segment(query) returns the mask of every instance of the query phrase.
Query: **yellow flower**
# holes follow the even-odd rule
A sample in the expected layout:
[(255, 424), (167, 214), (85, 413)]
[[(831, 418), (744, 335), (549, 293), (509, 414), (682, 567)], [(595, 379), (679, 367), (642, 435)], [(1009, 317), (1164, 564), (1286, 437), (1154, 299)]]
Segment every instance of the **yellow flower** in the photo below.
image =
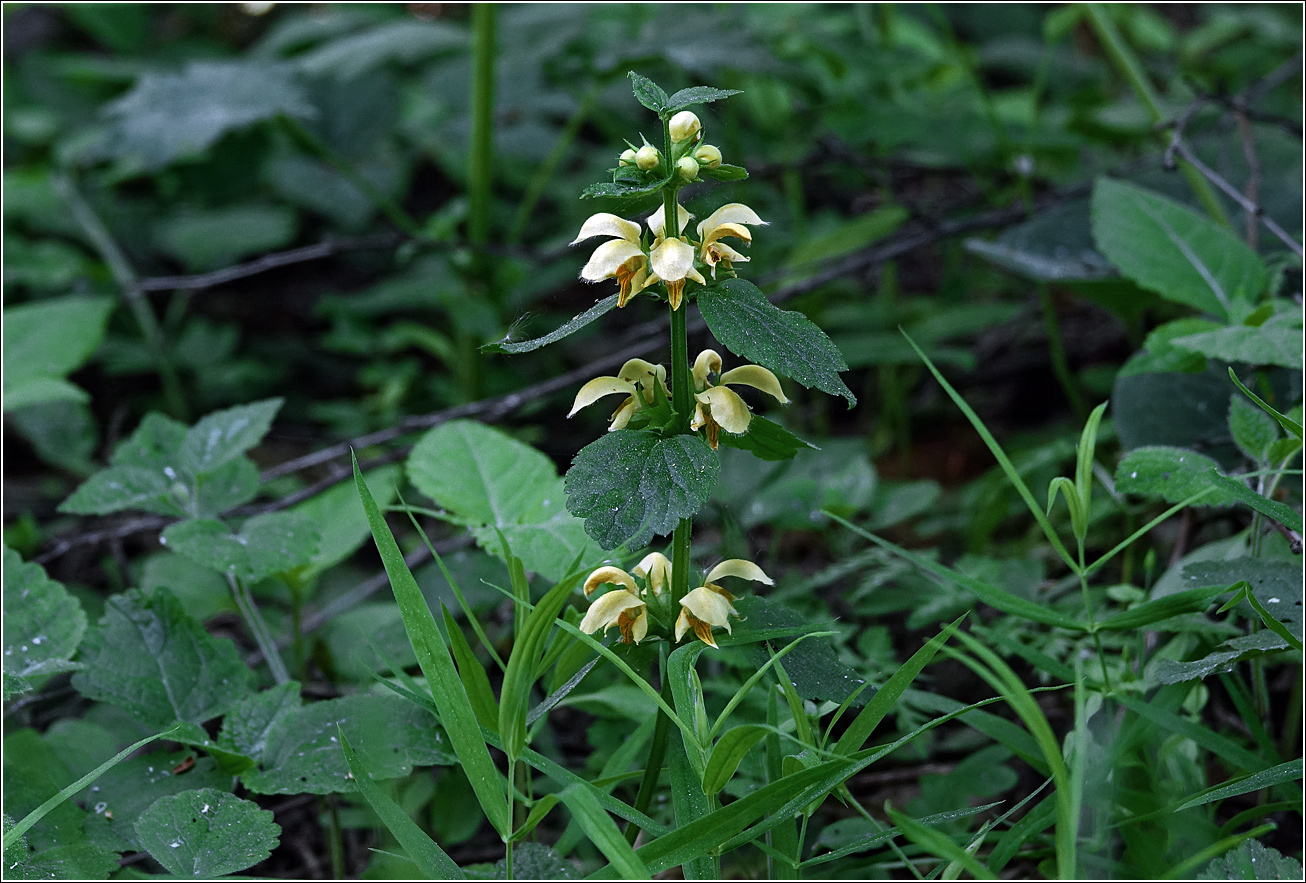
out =
[(633, 570), (633, 574), (644, 579), (648, 590), (652, 591), (655, 596), (661, 595), (664, 588), (670, 587), (672, 567), (671, 563), (662, 553), (654, 552), (645, 556)]
[(639, 643), (645, 637), (648, 627), (647, 608), (632, 577), (624, 571), (612, 566), (606, 566), (598, 569), (589, 576), (584, 586), (584, 590), (587, 597), (602, 583), (611, 583), (624, 587), (606, 593), (593, 602), (579, 626), (581, 631), (589, 635), (601, 629), (604, 633), (613, 626), (617, 627), (624, 643)]
[[(690, 426), (694, 431), (705, 427), (707, 441), (714, 450), (718, 447), (720, 428), (737, 435), (747, 432), (752, 415), (747, 405), (728, 385), (744, 385), (759, 389), (775, 398), (783, 405), (788, 401), (774, 373), (760, 366), (747, 364), (721, 374), (722, 361), (718, 353), (709, 349), (700, 353), (693, 366), (693, 375), (696, 405)], [(718, 374), (718, 384), (712, 384), (709, 377)]]
[(640, 243), (641, 231), (639, 225), (610, 213), (597, 213), (586, 220), (572, 245), (595, 236), (604, 235), (616, 238), (597, 247), (581, 273), (581, 278), (588, 282), (596, 282), (615, 277), (620, 285), (618, 307), (624, 307), (631, 297), (655, 281), (648, 273), (649, 260)]
[(733, 262), (746, 262), (750, 259), (719, 240), (725, 237), (732, 237), (751, 243), (751, 233), (745, 225), (766, 225), (750, 207), (739, 203), (732, 203), (723, 206), (698, 225), (697, 230), (701, 242), (699, 260), (710, 268), (715, 279), (716, 264), (721, 263), (729, 271)]
[(700, 284), (706, 284), (706, 279), (694, 268), (695, 250), (681, 234), (692, 215), (681, 206), (677, 206), (678, 226), (676, 237), (667, 237), (665, 227), (665, 210), (660, 208), (649, 217), (647, 221), (649, 227), (656, 237), (649, 255), (652, 273), (647, 282), (662, 281), (665, 285), (672, 310), (677, 310), (682, 300), (685, 280), (692, 279)]
[(671, 396), (665, 382), (666, 372), (664, 367), (636, 358), (627, 361), (616, 376), (600, 376), (589, 381), (578, 391), (572, 408), (567, 417), (571, 417), (581, 409), (610, 394), (625, 393), (627, 397), (610, 417), (609, 432), (624, 428), (638, 409), (640, 397), (647, 405), (655, 401), (654, 383), (661, 383), (664, 395)]
[(755, 564), (744, 559), (730, 559), (717, 564), (707, 575), (703, 585), (687, 593), (680, 603), (682, 608), (675, 627), (676, 642), (680, 641), (686, 632), (692, 628), (697, 638), (714, 648), (718, 647), (712, 636), (712, 627), (724, 627), (728, 634), (732, 632), (729, 616), (740, 617), (733, 605), (734, 596), (713, 581), (728, 576), (732, 576), (773, 585), (773, 581)]

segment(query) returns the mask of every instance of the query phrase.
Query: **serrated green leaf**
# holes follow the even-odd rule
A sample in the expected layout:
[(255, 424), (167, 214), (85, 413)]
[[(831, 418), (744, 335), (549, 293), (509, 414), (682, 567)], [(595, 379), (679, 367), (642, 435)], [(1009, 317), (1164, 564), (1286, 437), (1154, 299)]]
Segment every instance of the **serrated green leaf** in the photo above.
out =
[(1230, 396), (1228, 416), (1229, 427), (1235, 443), (1243, 454), (1249, 459), (1258, 463), (1267, 460), (1270, 448), (1279, 437), (1279, 430), (1275, 419), (1237, 392)]
[(665, 102), (665, 111), (674, 112), (695, 104), (705, 104), (728, 98), (734, 95), (742, 94), (742, 90), (722, 89), (711, 87), (698, 86), (682, 89), (671, 95)]
[(195, 475), (209, 473), (258, 444), (267, 433), (276, 414), (284, 402), (283, 398), (274, 398), (211, 413), (203, 418), (187, 431), (179, 453), (178, 465)]
[(565, 492), (551, 460), (541, 452), (493, 428), (468, 420), (455, 420), (432, 429), (416, 443), (407, 463), (409, 477), (416, 488), (471, 526), (482, 548), (503, 557), (496, 531), (502, 531), (525, 567), (555, 581), (563, 578), (578, 555), (584, 558), (595, 552), (580, 521), (564, 508)]
[(373, 779), (389, 779), (408, 775), (415, 766), (450, 765), (458, 763), (447, 736), (428, 712), (399, 697), (386, 694), (365, 694), (313, 703), (289, 710), (272, 721), (267, 729), (263, 750), (254, 755), (260, 766), (241, 775), (242, 782), (253, 792), (266, 794), (325, 793), (353, 791), (355, 787), (339, 741), (337, 727), (342, 729)]
[(3, 316), (3, 406), (5, 411), (48, 401), (86, 398), (87, 393), (61, 379), (85, 363), (101, 342), (108, 317), (114, 306), (112, 299), (91, 297), (65, 297), (5, 308)]
[(667, 110), (668, 96), (666, 92), (651, 80), (631, 70), (628, 75), (632, 82), (633, 93), (637, 100), (648, 109), (660, 114)]
[(727, 182), (743, 180), (749, 177), (747, 170), (744, 167), (723, 163), (715, 168), (700, 167), (698, 172), (699, 176), (723, 182)]
[(717, 458), (705, 441), (695, 435), (677, 435), (665, 439), (649, 431), (618, 430), (606, 434), (577, 453), (565, 479), (568, 510), (585, 520), (585, 531), (607, 550), (623, 544), (633, 549), (644, 545), (655, 535), (669, 534), (682, 518), (692, 517), (708, 500), (720, 469)]
[(653, 182), (639, 184), (612, 182), (601, 182), (592, 184), (583, 189), (581, 193), (581, 198), (595, 198), (599, 197), (616, 198), (632, 198), (650, 195), (659, 191), (670, 180), (670, 176)]
[(162, 534), (161, 541), (174, 551), (200, 564), (242, 580), (253, 582), (274, 574), (285, 573), (309, 562), (319, 549), (320, 538), (309, 518), (295, 512), (274, 512), (252, 517), (243, 524), (239, 532), (234, 532), (222, 522), (215, 520), (189, 520), (169, 526)]
[(760, 459), (767, 461), (781, 461), (793, 458), (798, 451), (805, 449), (820, 450), (816, 446), (797, 436), (778, 424), (758, 415), (753, 415), (751, 419), (746, 433), (738, 436), (727, 433), (720, 434), (720, 443), (726, 446), (748, 451)]
[(281, 829), (273, 820), (273, 813), (252, 802), (212, 788), (204, 788), (158, 799), (141, 817), (136, 824), (137, 835), (144, 848), (170, 872), (181, 877), (200, 878), (216, 877), (241, 871), (269, 857), (278, 842)]
[(757, 287), (742, 279), (728, 279), (697, 292), (697, 304), (714, 337), (732, 352), (811, 388), (815, 387), (829, 394), (843, 396), (852, 408), (857, 398), (838, 375), (848, 368), (843, 356), (820, 328), (800, 313), (782, 310), (772, 304)]
[(202, 723), (225, 712), (249, 692), (252, 676), (231, 639), (211, 637), (198, 622), (185, 615), (177, 598), (162, 587), (148, 596), (136, 589), (109, 598), (98, 626), (88, 631), (82, 645), (80, 659), (87, 667), (73, 675), (73, 687), (87, 697), (122, 707), (147, 726), (163, 726), (178, 721)]
[(1267, 324), (1259, 326), (1231, 325), (1218, 330), (1175, 338), (1171, 343), (1175, 347), (1225, 362), (1280, 366), (1300, 371), (1303, 367), (1302, 340), (1302, 328)]
[(1129, 452), (1118, 465), (1115, 476), (1117, 492), (1163, 499), (1171, 503), (1179, 503), (1206, 489), (1211, 489), (1193, 505), (1226, 506), (1233, 502), (1231, 495), (1222, 491), (1209, 479), (1208, 472), (1220, 469), (1216, 461), (1202, 454), (1186, 449), (1162, 446), (1136, 448)]
[(1235, 849), (1213, 860), (1197, 878), (1203, 880), (1291, 880), (1303, 878), (1303, 868), (1299, 861), (1255, 840), (1251, 840), (1241, 844)]
[(87, 841), (71, 845), (55, 847), (32, 855), (26, 855), (12, 864), (6, 859), (6, 879), (19, 880), (95, 880), (108, 879), (120, 868), (120, 855)]
[(597, 302), (593, 307), (576, 316), (553, 331), (538, 338), (520, 342), (510, 342), (510, 336), (501, 341), (480, 346), (480, 352), (515, 354), (533, 351), (547, 345), (554, 343), (567, 337), (611, 311), (617, 304), (619, 297), (615, 294)]
[(274, 725), (301, 708), (300, 685), (292, 681), (248, 696), (237, 703), (225, 717), (217, 741), (224, 749), (256, 759), (262, 757), (267, 749), (268, 735)]
[(87, 626), (87, 618), (77, 600), (59, 583), (50, 579), (41, 565), (23, 562), (18, 553), (7, 547), (3, 548), (4, 673), (8, 677), (31, 678), (79, 667), (68, 662), (76, 651)]
[(434, 840), (417, 826), (408, 815), (372, 781), (374, 777), (353, 749), (344, 732), (339, 730), (341, 745), (347, 764), (359, 791), (406, 851), (425, 879), (465, 879), (462, 870)]
[(1229, 229), (1160, 194), (1126, 182), (1103, 178), (1097, 180), (1092, 199), (1092, 228), (1097, 247), (1125, 276), (1166, 298), (1230, 320), (1238, 318), (1236, 305), (1251, 303), (1265, 286), (1266, 272), (1262, 259)]

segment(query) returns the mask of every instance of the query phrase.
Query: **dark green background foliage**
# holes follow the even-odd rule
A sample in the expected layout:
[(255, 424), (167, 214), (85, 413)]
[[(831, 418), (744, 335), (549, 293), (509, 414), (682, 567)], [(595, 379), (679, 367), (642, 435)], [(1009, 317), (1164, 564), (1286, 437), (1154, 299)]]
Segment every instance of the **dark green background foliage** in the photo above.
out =
[[(691, 873), (912, 877), (905, 863), (1012, 875), (1213, 878), (1301, 875), (1302, 25), (1296, 5), (510, 4), (496, 9), (490, 42), (467, 6), (445, 4), (5, 4), (4, 47), (4, 830), (123, 749), (180, 725), (111, 765), (5, 845), (6, 876), (105, 878), (125, 860), (135, 869), (181, 875), (503, 876), (502, 841), (480, 812), (501, 793), (499, 748), (460, 752), (510, 731), (518, 782), (540, 800), (493, 824), (519, 831), (517, 876), (581, 876), (685, 864)], [(743, 387), (756, 414), (748, 436), (723, 435), (715, 454), (699, 436), (606, 432), (607, 400), (565, 421), (583, 383), (636, 356), (667, 364), (666, 309), (655, 297), (613, 309), (615, 285), (576, 278), (593, 246), (567, 247), (589, 214), (610, 211), (641, 221), (659, 206), (655, 188), (611, 172), (627, 142), (661, 144), (661, 124), (648, 109), (693, 102), (726, 166), (679, 192), (699, 221), (731, 201), (765, 220), (737, 265), (688, 293), (689, 349), (761, 364), (782, 377), (788, 406)], [(743, 619), (688, 667), (672, 656), (676, 710), (701, 699), (699, 734), (715, 751), (671, 752), (659, 800), (635, 814), (657, 707), (611, 661), (513, 599), (539, 602), (557, 582), (569, 591), (562, 618), (575, 625), (587, 606), (575, 590), (584, 573), (608, 561), (628, 569), (685, 517), (695, 516), (692, 580), (727, 558), (755, 560), (776, 581), (738, 602)], [(370, 525), (351, 479), (350, 448), (416, 577), (401, 610), (380, 571)], [(468, 703), (433, 704), (421, 680), (447, 640)], [(608, 811), (641, 818), (648, 846), (625, 852)], [(731, 725), (705, 733), (745, 680), (772, 665), (732, 713)], [(656, 663), (658, 644), (617, 648), (640, 673)], [(865, 769), (861, 751), (916, 735)], [(935, 727), (938, 716), (1001, 695), (1002, 700)], [(1080, 437), (1093, 408), (1110, 401), (1096, 435)], [(1073, 826), (1065, 782), (1081, 782)]]

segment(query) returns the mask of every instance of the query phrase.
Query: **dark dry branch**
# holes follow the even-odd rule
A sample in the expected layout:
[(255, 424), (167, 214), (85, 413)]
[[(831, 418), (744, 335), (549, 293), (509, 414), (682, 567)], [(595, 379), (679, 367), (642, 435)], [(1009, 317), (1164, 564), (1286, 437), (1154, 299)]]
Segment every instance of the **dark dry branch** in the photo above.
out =
[(152, 277), (139, 280), (138, 289), (145, 292), (178, 290), (197, 291), (215, 287), (283, 267), (324, 258), (347, 251), (392, 248), (405, 240), (395, 233), (349, 239), (328, 239), (312, 245), (264, 255), (252, 261), (197, 275)]

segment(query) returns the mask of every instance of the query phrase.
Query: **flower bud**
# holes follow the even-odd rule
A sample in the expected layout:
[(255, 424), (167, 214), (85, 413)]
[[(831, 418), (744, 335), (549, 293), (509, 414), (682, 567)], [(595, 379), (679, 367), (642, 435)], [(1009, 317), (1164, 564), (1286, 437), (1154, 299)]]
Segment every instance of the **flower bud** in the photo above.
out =
[(709, 169), (716, 169), (721, 165), (722, 157), (719, 149), (712, 145), (705, 144), (700, 146), (694, 151), (693, 155), (700, 165)]
[(648, 171), (656, 168), (659, 164), (660, 158), (659, 153), (655, 147), (645, 144), (635, 153), (635, 163), (641, 170)]
[(699, 169), (699, 163), (692, 157), (687, 156), (680, 159), (677, 163), (677, 171), (680, 176), (687, 181), (692, 181), (697, 177)]
[(620, 165), (624, 166), (635, 165), (637, 154), (635, 150), (629, 148), (620, 155), (619, 160)]
[(673, 142), (683, 142), (695, 138), (701, 130), (701, 125), (697, 116), (689, 111), (681, 111), (672, 117), (669, 124), (670, 135)]

